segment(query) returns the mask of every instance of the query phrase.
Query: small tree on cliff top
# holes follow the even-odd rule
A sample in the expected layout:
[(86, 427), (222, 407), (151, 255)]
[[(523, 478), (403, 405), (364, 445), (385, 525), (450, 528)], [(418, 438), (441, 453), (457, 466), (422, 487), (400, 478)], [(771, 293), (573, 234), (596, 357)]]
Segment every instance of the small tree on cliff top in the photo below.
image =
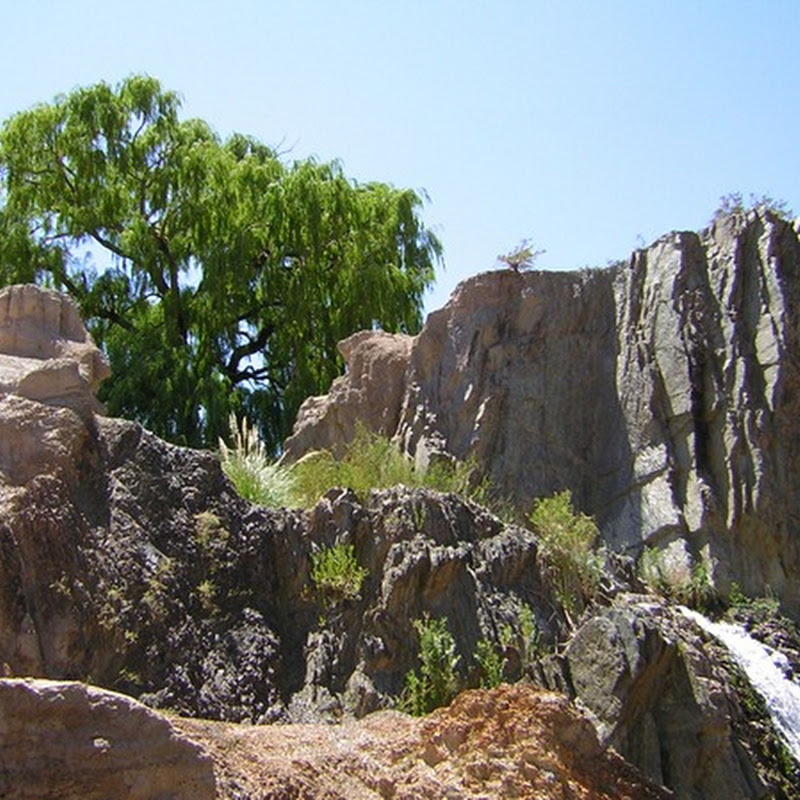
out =
[(498, 255), (497, 261), (516, 271), (531, 269), (534, 265), (538, 257), (546, 252), (545, 250), (534, 250), (529, 239), (524, 239), (516, 248), (508, 253), (502, 255)]
[[(379, 183), (359, 184), (345, 177), (339, 164), (306, 160), (285, 164), (271, 148), (237, 133), (224, 142), (201, 120), (179, 120), (179, 98), (150, 77), (134, 76), (113, 88), (102, 82), (11, 117), (0, 131), (0, 282), (37, 280), (67, 290), (79, 303), (95, 338), (109, 356), (113, 375), (101, 391), (110, 413), (136, 418), (163, 437), (189, 444), (215, 444), (232, 412), (255, 419), (270, 450), (287, 435), (300, 402), (309, 394), (325, 391), (341, 368), (336, 342), (360, 328), (415, 332), (420, 326), (423, 293), (433, 280), (441, 244), (420, 222), (418, 194)], [(104, 256), (109, 259), (97, 269), (93, 259)]]

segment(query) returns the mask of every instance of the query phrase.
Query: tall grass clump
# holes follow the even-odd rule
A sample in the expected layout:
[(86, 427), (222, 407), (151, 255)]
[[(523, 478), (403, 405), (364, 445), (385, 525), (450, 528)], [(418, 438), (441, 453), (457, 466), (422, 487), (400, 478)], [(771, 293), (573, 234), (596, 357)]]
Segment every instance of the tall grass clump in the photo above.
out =
[(300, 506), (310, 507), (330, 488), (339, 486), (351, 489), (362, 499), (373, 489), (382, 489), (403, 485), (410, 488), (425, 488), (443, 492), (451, 492), (480, 501), (479, 492), (485, 491), (485, 484), (471, 485), (475, 469), (473, 464), (461, 462), (438, 462), (425, 469), (418, 468), (410, 457), (388, 438), (369, 431), (362, 426), (357, 426), (355, 437), (338, 460), (330, 451), (317, 451), (307, 454), (291, 467), (295, 499)]
[(241, 496), (257, 504), (272, 507), (311, 508), (329, 489), (343, 487), (353, 490), (363, 500), (372, 489), (383, 489), (403, 485), (410, 488), (424, 488), (447, 493), (454, 493), (484, 505), (502, 516), (502, 510), (494, 503), (490, 485), (487, 480), (476, 482), (477, 469), (473, 463), (441, 460), (425, 469), (418, 468), (412, 459), (387, 437), (376, 434), (359, 425), (353, 440), (347, 445), (340, 459), (327, 450), (311, 451), (293, 464), (285, 465), (270, 461), (255, 429), (244, 419), (238, 422), (232, 416), (230, 424), (234, 444), (229, 447), (223, 440), (219, 441), (220, 455), (223, 469)]
[(255, 504), (274, 508), (294, 505), (295, 493), (293, 476), (290, 470), (272, 462), (267, 456), (265, 446), (259, 438), (255, 427), (250, 426), (246, 418), (239, 421), (232, 415), (229, 422), (234, 445), (230, 448), (222, 439), (218, 440), (222, 469), (233, 484), (239, 495)]
[(592, 518), (574, 510), (570, 491), (566, 490), (547, 498), (537, 499), (530, 520), (539, 538), (539, 558), (542, 571), (554, 590), (569, 625), (573, 625), (575, 619), (599, 591), (604, 567), (604, 554), (595, 547), (599, 534), (597, 526)]

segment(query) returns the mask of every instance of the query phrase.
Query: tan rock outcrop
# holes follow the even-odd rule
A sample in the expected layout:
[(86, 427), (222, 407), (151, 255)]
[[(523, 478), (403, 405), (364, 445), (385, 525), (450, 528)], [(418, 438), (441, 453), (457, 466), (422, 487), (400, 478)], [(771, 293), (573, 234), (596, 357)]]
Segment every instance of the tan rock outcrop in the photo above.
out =
[(200, 747), (178, 734), (167, 719), (127, 697), (75, 682), (4, 679), (0, 682), (0, 796), (9, 800), (164, 800), (212, 800), (216, 795), (212, 763)]
[(397, 428), (404, 396), (407, 365), (413, 342), (410, 336), (365, 331), (357, 333), (339, 343), (338, 347), (347, 365), (347, 375), (334, 381), (327, 396), (310, 398), (305, 401), (298, 416), (295, 435), (286, 441), (284, 449), (284, 461), (294, 461), (299, 456), (314, 450), (327, 449), (337, 454), (343, 444), (353, 438), (357, 424), (385, 435), (391, 435)]
[(102, 381), (108, 376), (109, 370), (105, 357), (92, 341), (81, 319), (76, 304), (63, 294), (31, 285), (16, 285), (0, 289), (0, 394), (11, 394), (50, 405), (70, 407), (83, 412), (99, 410), (94, 394)]

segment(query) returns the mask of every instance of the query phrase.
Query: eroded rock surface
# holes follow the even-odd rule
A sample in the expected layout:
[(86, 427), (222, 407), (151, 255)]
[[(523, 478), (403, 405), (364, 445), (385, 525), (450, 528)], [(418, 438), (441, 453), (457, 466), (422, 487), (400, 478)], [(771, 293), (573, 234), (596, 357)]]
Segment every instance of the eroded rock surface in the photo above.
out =
[(51, 405), (68, 407), (84, 412), (100, 409), (93, 395), (100, 384), (110, 373), (105, 357), (92, 341), (84, 326), (75, 303), (64, 295), (32, 285), (17, 285), (0, 289), (0, 394), (10, 394)]
[(299, 457), (304, 449), (335, 445), (351, 428), (342, 419), (351, 407), (339, 401), (358, 383), (360, 396), (379, 399), (403, 392), (397, 425), (384, 424), (397, 416), (395, 399), (381, 430), (393, 436), (422, 463), (438, 452), (478, 459), (500, 490), (528, 509), (534, 499), (568, 487), (580, 508), (598, 518), (604, 538), (612, 547), (638, 553), (644, 543), (667, 552), (670, 559), (689, 565), (705, 558), (723, 592), (735, 580), (747, 595), (758, 596), (771, 588), (793, 616), (800, 614), (800, 583), (793, 579), (800, 567), (800, 486), (800, 241), (796, 228), (765, 209), (721, 219), (702, 233), (672, 233), (633, 255), (630, 261), (607, 269), (572, 273), (498, 271), (475, 276), (459, 285), (446, 307), (431, 314), (417, 338), (398, 338), (396, 348), (411, 350), (404, 374), (394, 366), (358, 374), (353, 367), (360, 351), (381, 352), (376, 334), (362, 334), (345, 346), (354, 361), (329, 397), (310, 401), (314, 415), (301, 411), (294, 436), (287, 443), (288, 458)]
[(451, 706), (420, 720), (394, 712), (379, 712), (360, 721), (335, 726), (310, 725), (244, 727), (187, 720), (175, 722), (185, 734), (199, 742), (212, 754), (223, 800), (276, 800), (289, 797), (332, 800), (435, 800), (453, 798), (491, 800), (514, 797), (537, 798), (541, 800), (659, 800), (672, 795), (650, 783), (620, 757), (601, 748), (591, 724), (560, 696), (519, 685), (494, 690), (463, 692)]
[[(362, 500), (346, 489), (333, 490), (309, 512), (256, 508), (237, 497), (213, 455), (165, 444), (133, 423), (96, 417), (86, 422), (66, 409), (52, 409), (22, 398), (7, 397), (7, 411), (21, 409), (15, 427), (25, 463), (0, 464), (0, 473), (10, 485), (3, 492), (4, 514), (0, 524), (0, 660), (12, 674), (85, 679), (185, 713), (232, 720), (336, 718), (346, 710), (361, 714), (387, 703), (403, 690), (405, 673), (416, 664), (417, 635), (412, 622), (426, 614), (448, 617), (466, 673), (472, 666), (476, 640), (485, 636), (494, 640), (503, 625), (516, 623), (524, 603), (533, 607), (546, 639), (554, 613), (536, 563), (536, 540), (530, 531), (506, 526), (483, 509), (452, 496), (402, 489), (375, 492)], [(311, 553), (335, 543), (351, 544), (368, 575), (358, 599), (332, 602), (317, 591), (311, 576)]]
[(74, 682), (0, 679), (0, 796), (9, 800), (105, 800), (110, 797), (131, 800), (213, 800), (216, 796), (216, 786), (211, 759), (198, 746), (179, 734), (165, 718), (128, 697)]

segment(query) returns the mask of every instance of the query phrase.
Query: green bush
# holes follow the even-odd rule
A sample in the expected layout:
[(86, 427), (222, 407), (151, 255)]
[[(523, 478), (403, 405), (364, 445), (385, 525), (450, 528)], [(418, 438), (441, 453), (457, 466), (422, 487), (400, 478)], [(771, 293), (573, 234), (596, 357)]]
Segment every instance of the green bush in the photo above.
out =
[(552, 587), (570, 625), (576, 616), (582, 612), (589, 601), (594, 598), (599, 590), (604, 568), (604, 554), (594, 549), (599, 532), (593, 518), (573, 510), (571, 493), (566, 490), (549, 498), (537, 499), (530, 520), (539, 538), (539, 550), (540, 568)]
[(503, 682), (505, 662), (505, 657), (499, 652), (499, 648), (487, 639), (480, 639), (476, 647), (475, 658), (480, 670), (480, 688), (491, 689), (498, 687)]
[(454, 640), (448, 629), (446, 618), (430, 619), (427, 615), (414, 622), (420, 641), (419, 653), (420, 667), (419, 672), (411, 671), (406, 675), (406, 688), (400, 707), (414, 716), (422, 716), (439, 707), (445, 706), (453, 699), (459, 688), (457, 669), (459, 660)]
[(732, 581), (727, 602), (732, 612), (740, 611), (745, 612), (757, 618), (772, 619), (780, 615), (780, 601), (774, 595), (770, 587), (766, 587), (766, 592), (764, 596), (753, 598), (748, 596), (743, 593), (738, 583)]
[[(502, 625), (497, 642), (484, 637), (477, 643), (474, 657), (478, 670), (478, 680), (480, 687), (489, 689), (496, 687), (505, 680), (515, 680), (530, 674), (535, 663), (543, 656), (546, 651), (533, 611), (529, 605), (523, 603), (517, 613), (515, 623)], [(509, 657), (515, 653), (516, 659)]]
[(546, 650), (544, 643), (532, 609), (529, 605), (524, 604), (519, 612), (518, 619), (519, 632), (521, 643), (519, 648), (522, 673), (527, 672)]
[(401, 451), (396, 443), (359, 425), (354, 438), (347, 446), (341, 458), (337, 459), (328, 451), (318, 451), (307, 454), (291, 467), (295, 499), (301, 507), (310, 507), (330, 488), (338, 486), (350, 488), (363, 498), (373, 489), (389, 488), (400, 485), (412, 488), (423, 488), (469, 496), (486, 493), (486, 485), (470, 486), (475, 470), (473, 464), (458, 462), (438, 462), (426, 469), (418, 469), (411, 458)]
[(413, 462), (393, 443), (387, 438), (376, 435), (359, 426), (354, 439), (347, 447), (341, 459), (337, 459), (328, 451), (318, 451), (308, 454), (291, 467), (295, 486), (295, 497), (299, 505), (306, 507), (313, 505), (326, 491), (335, 486), (348, 487), (364, 498), (372, 488), (386, 488), (402, 484), (412, 487), (422, 484), (422, 477), (414, 467)]
[(543, 250), (534, 250), (529, 239), (524, 239), (517, 247), (508, 253), (499, 255), (498, 254), (497, 261), (516, 271), (531, 269), (539, 256), (546, 252)]
[(355, 549), (353, 545), (336, 544), (331, 547), (325, 548), (311, 555), (311, 576), (323, 601), (328, 605), (333, 605), (345, 599), (355, 599), (359, 594), (363, 583), (369, 571), (359, 565), (355, 555)]

